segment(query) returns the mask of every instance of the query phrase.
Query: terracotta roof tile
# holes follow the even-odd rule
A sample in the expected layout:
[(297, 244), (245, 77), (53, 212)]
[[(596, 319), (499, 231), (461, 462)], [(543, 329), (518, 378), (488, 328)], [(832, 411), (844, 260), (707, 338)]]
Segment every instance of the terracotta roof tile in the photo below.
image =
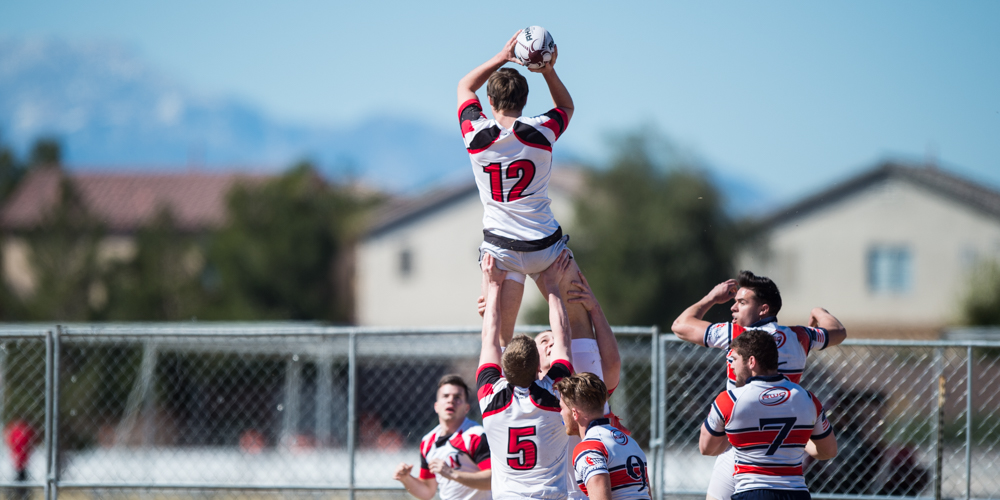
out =
[(217, 173), (195, 172), (154, 174), (140, 173), (111, 173), (65, 172), (55, 168), (39, 168), (29, 173), (10, 197), (0, 213), (0, 227), (6, 230), (26, 230), (37, 225), (56, 200), (61, 175), (66, 174), (79, 192), (86, 206), (113, 232), (133, 232), (154, 217), (163, 208), (169, 209), (181, 230), (196, 231), (220, 227), (225, 219), (226, 194), (238, 182), (259, 182), (264, 176), (235, 173)]

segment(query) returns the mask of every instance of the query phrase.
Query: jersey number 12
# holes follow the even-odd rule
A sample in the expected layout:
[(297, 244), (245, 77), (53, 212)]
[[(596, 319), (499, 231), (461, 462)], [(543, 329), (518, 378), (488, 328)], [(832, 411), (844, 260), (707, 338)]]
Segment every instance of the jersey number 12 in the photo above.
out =
[(502, 163), (492, 163), (482, 167), (484, 172), (490, 175), (491, 196), (493, 200), (501, 203), (513, 201), (525, 197), (524, 190), (529, 186), (533, 179), (535, 174), (535, 167), (534, 163), (528, 160), (517, 160), (508, 165), (506, 171), (506, 179), (519, 179), (505, 196), (503, 189)]

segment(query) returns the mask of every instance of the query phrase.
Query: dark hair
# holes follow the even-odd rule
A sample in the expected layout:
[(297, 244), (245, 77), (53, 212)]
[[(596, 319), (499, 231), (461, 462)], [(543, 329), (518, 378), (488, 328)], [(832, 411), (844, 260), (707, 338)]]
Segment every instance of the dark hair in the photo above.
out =
[(489, 77), (487, 87), (487, 94), (492, 100), (492, 105), (497, 111), (510, 110), (519, 111), (525, 106), (528, 94), (528, 83), (524, 76), (512, 68), (500, 68)]
[(463, 378), (456, 374), (446, 374), (439, 380), (438, 389), (445, 385), (451, 385), (459, 387), (463, 389), (465, 396), (465, 401), (469, 403), (469, 389)]
[(756, 276), (751, 272), (746, 270), (742, 270), (737, 279), (737, 283), (740, 288), (747, 288), (753, 291), (759, 301), (769, 306), (769, 316), (776, 316), (780, 310), (782, 305), (782, 301), (778, 287), (770, 278), (763, 276)]
[(540, 362), (538, 349), (533, 339), (520, 333), (512, 338), (502, 355), (501, 362), (504, 376), (510, 384), (519, 387), (528, 387), (536, 380)]
[(592, 373), (584, 372), (565, 377), (557, 382), (554, 387), (560, 394), (567, 407), (575, 408), (589, 414), (598, 413), (603, 414), (604, 405), (608, 399), (608, 393), (606, 385), (599, 377)]
[(771, 334), (763, 330), (755, 329), (744, 331), (731, 342), (731, 348), (738, 353), (746, 360), (750, 357), (754, 357), (762, 372), (769, 372), (778, 370), (778, 349), (775, 341)]

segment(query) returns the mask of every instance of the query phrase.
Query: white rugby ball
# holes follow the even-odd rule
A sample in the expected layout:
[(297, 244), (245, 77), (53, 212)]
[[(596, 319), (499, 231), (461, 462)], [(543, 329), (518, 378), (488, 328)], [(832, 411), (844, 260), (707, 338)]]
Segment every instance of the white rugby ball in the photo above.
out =
[(531, 26), (521, 30), (517, 37), (514, 51), (515, 56), (522, 65), (530, 69), (537, 69), (542, 67), (550, 61), (551, 61), (555, 45), (553, 38), (545, 28), (538, 26)]

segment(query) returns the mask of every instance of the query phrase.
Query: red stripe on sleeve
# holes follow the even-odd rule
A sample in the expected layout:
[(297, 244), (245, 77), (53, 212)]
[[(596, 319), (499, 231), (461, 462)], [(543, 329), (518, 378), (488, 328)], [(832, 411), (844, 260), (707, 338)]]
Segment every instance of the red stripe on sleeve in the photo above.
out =
[(458, 117), (460, 121), (463, 110), (464, 111), (469, 105), (476, 104), (481, 110), (482, 108), (481, 104), (477, 97), (466, 101), (461, 104), (458, 108)]
[(726, 424), (728, 424), (732, 415), (734, 403), (728, 391), (723, 391), (716, 397), (715, 402), (723, 416)]
[(434, 479), (436, 476), (428, 470), (426, 469), (421, 468), (420, 470), (419, 477), (421, 479)]
[(555, 135), (555, 138), (558, 139), (561, 133), (559, 124), (554, 120), (550, 119), (540, 124), (543, 126), (552, 130)]
[(576, 445), (573, 452), (574, 462), (583, 453), (587, 451), (597, 451), (607, 458), (608, 452), (603, 442), (596, 440), (585, 440)]
[(807, 354), (809, 353), (811, 345), (811, 339), (808, 333), (804, 328), (799, 326), (795, 326), (790, 329), (796, 334), (798, 342), (802, 347), (804, 352)]
[(812, 399), (815, 408), (817, 413), (817, 417), (818, 417), (823, 414), (823, 406), (819, 399), (812, 393), (810, 391), (809, 394)]

